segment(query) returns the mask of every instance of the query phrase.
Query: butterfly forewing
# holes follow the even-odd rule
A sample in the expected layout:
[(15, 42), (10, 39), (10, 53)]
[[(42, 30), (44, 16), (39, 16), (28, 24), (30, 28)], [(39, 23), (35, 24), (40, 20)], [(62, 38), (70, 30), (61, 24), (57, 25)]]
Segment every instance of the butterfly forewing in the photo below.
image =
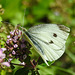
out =
[(67, 27), (63, 25), (49, 24), (41, 24), (43, 25), (38, 25), (30, 28), (27, 32), (29, 34), (24, 33), (29, 37), (26, 39), (31, 39), (29, 41), (30, 43), (36, 50), (41, 56), (47, 65), (48, 65), (47, 61), (52, 61), (56, 60), (61, 57), (65, 50), (65, 43), (67, 38), (69, 34), (68, 32), (70, 32), (70, 29)]

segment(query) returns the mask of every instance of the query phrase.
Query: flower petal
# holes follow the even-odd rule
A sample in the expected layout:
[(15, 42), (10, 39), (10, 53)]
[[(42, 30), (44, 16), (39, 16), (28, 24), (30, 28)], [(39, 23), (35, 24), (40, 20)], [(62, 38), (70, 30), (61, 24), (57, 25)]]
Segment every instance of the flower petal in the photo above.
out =
[(2, 50), (0, 47), (0, 55), (1, 55), (3, 51)]
[(12, 58), (10, 58), (9, 57), (8, 62), (11, 62)]
[(0, 64), (7, 66), (8, 67), (10, 67), (10, 64), (8, 62), (4, 62)]
[(1, 55), (0, 53), (0, 58), (4, 59), (6, 56), (3, 52)]
[(0, 63), (4, 62), (3, 61), (2, 57), (1, 59), (0, 57)]
[(1, 47), (2, 51), (6, 51), (6, 48), (2, 48)]

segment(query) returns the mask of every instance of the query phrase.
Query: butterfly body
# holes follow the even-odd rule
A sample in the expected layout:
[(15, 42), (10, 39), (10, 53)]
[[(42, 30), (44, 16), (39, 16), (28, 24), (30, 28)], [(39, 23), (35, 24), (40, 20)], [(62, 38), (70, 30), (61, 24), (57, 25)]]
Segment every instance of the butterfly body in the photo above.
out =
[(51, 24), (41, 24), (43, 25), (39, 25), (32, 27), (27, 31), (22, 30), (24, 31), (24, 34), (27, 40), (34, 48), (40, 55), (47, 65), (48, 65), (47, 61), (54, 61), (61, 57), (65, 50), (65, 44), (69, 34), (70, 30), (69, 28), (63, 25)]

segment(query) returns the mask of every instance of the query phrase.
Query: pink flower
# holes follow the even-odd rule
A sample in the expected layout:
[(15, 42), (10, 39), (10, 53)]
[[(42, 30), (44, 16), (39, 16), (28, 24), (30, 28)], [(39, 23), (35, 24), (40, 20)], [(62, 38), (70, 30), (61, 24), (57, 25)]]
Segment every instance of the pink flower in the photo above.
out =
[(2, 51), (6, 51), (6, 48), (2, 48), (1, 47)]
[(10, 64), (7, 62), (2, 62), (1, 64), (6, 66), (9, 67), (10, 67)]
[(15, 43), (14, 48), (17, 48), (19, 46), (16, 44)]
[(5, 58), (5, 53), (4, 55), (3, 50), (4, 49), (0, 48), (0, 58), (3, 59)]
[(8, 67), (10, 67), (10, 64), (8, 62), (4, 62), (4, 58), (7, 56), (3, 53), (6, 49), (7, 48), (0, 48), (0, 65), (4, 65)]
[(13, 50), (12, 53), (14, 55), (17, 53)]
[(15, 31), (11, 31), (10, 33), (13, 37)]
[(10, 36), (10, 35), (8, 35), (7, 37), (9, 40)]

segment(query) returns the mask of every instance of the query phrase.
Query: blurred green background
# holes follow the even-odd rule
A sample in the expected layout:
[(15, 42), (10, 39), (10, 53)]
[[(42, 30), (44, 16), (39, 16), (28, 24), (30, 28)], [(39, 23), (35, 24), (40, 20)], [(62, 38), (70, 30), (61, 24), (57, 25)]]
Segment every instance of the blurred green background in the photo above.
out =
[[(28, 29), (29, 28), (32, 26), (40, 24), (46, 24), (50, 23), (59, 24), (63, 24), (71, 29), (71, 31), (68, 39), (66, 45), (66, 51), (62, 57), (56, 61), (55, 62), (55, 63), (48, 67), (46, 65), (42, 66), (44, 65), (38, 65), (39, 71), (40, 75), (75, 75), (75, 0), (0, 0), (0, 21), (2, 21), (10, 23), (11, 24), (8, 24), (2, 25), (2, 22), (0, 22), (0, 43), (1, 47), (5, 47), (4, 46), (5, 41), (2, 41), (8, 39), (6, 38), (10, 31), (14, 29), (17, 24), (22, 24), (20, 25)], [(6, 70), (6, 71), (1, 70), (1, 75), (12, 75), (11, 74), (12, 71), (11, 71), (7, 69)], [(34, 52), (36, 51), (32, 50), (31, 53), (32, 51), (32, 58), (37, 59), (39, 55)], [(30, 73), (27, 75), (31, 75), (31, 71)], [(24, 24), (23, 22), (24, 19)], [(7, 73), (8, 71), (8, 74)]]

